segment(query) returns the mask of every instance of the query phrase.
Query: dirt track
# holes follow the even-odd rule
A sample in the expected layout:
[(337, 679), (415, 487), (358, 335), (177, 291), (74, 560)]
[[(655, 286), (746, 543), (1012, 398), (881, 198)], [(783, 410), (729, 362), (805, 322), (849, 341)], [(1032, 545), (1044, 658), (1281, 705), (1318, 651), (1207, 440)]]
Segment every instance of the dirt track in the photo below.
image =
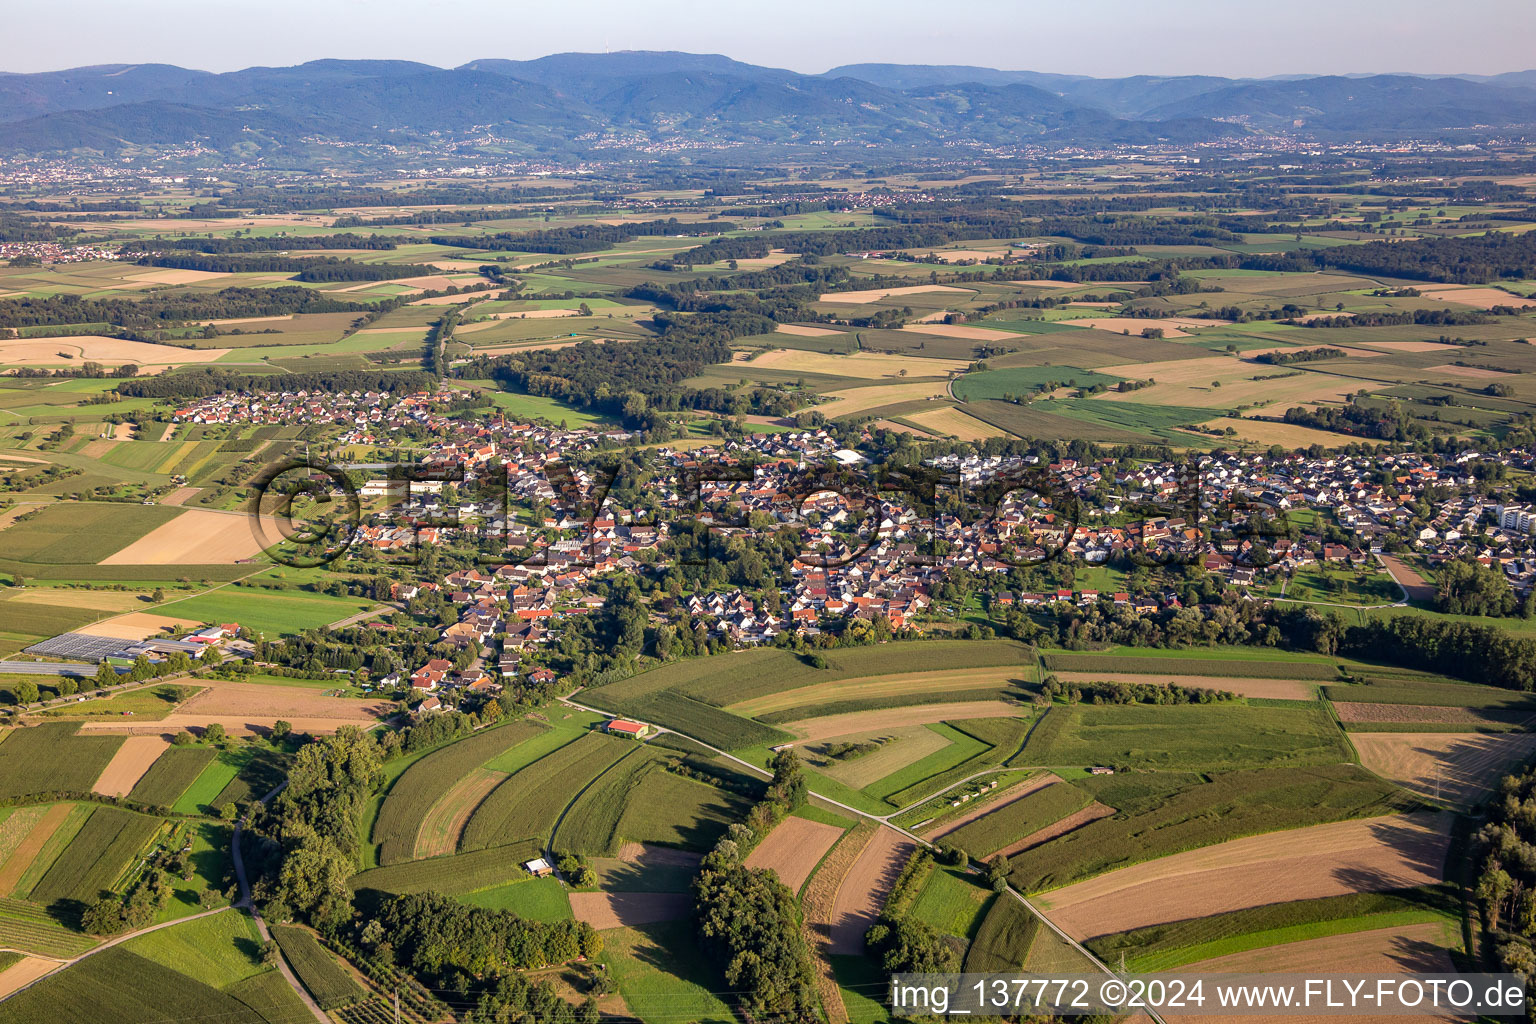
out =
[(881, 828), (853, 863), (838, 889), (831, 908), (829, 953), (862, 955), (865, 947), (864, 934), (874, 923), (883, 902), (916, 844), (894, 829)]
[(1273, 903), (1433, 884), (1441, 879), (1450, 834), (1447, 814), (1414, 814), (1341, 822), (1240, 839), (1127, 867), (1052, 892), (1039, 899), (1057, 925), (1077, 939)]
[(791, 816), (786, 818), (764, 839), (753, 849), (744, 862), (747, 867), (769, 869), (775, 872), (783, 883), (797, 893), (821, 859), (843, 833), (840, 827)]

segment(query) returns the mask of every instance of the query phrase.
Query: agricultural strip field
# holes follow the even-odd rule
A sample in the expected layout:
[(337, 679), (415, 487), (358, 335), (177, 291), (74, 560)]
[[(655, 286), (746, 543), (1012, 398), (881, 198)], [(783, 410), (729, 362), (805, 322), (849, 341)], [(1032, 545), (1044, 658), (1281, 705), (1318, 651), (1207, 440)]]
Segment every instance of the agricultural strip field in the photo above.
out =
[(260, 554), (264, 548), (247, 516), (199, 509), (186, 509), (172, 519), (99, 561), (104, 565), (149, 565), (178, 566), (193, 562), (213, 564), (233, 564)]
[(1041, 655), (1042, 667), (1047, 671), (1065, 671), (1095, 674), (1095, 678), (1103, 678), (1096, 673), (1127, 673), (1159, 676), (1176, 675), (1228, 677), (1248, 677), (1290, 680), (1332, 680), (1337, 678), (1337, 672), (1331, 664), (1303, 661), (1277, 661), (1183, 657), (1157, 657), (1056, 653)]
[[(1187, 965), (1188, 973), (1294, 973), (1312, 975), (1336, 973), (1377, 975), (1450, 974), (1457, 971), (1446, 949), (1460, 944), (1456, 928), (1448, 922), (1429, 922), (1323, 937), (1213, 958)], [(1204, 1019), (1221, 1024), (1229, 1024), (1253, 1018), (1210, 1016)]]
[(1117, 813), (1012, 856), (1011, 882), (1025, 893), (1060, 887), (1113, 869), (1243, 837), (1335, 821), (1380, 816), (1419, 808), (1419, 803), (1390, 784), (1352, 764), (1334, 764), (1308, 768), (1273, 766), (1264, 769), (1195, 775), (1160, 773), (1152, 775), (1090, 777), (1073, 782)]
[(688, 918), (693, 910), (688, 894), (651, 892), (628, 893), (610, 892), (574, 892), (569, 895), (571, 910), (577, 920), (585, 922), (600, 930), (624, 927), (632, 927)]
[(43, 566), (97, 563), (177, 517), (176, 510), (162, 507), (124, 504), (72, 502), (68, 504), (46, 506), (26, 520), (12, 523), (3, 530), (5, 556), (8, 560)]
[(34, 903), (12, 898), (0, 898), (0, 946), (23, 950), (50, 958), (65, 958), (77, 955), (97, 944), (96, 940), (89, 936), (63, 927), (48, 910)]
[(1536, 756), (1536, 733), (1490, 734), (1372, 732), (1350, 734), (1363, 766), (1425, 798), (1468, 809), (1491, 793), (1502, 775)]
[(1247, 698), (1290, 700), (1314, 700), (1317, 696), (1317, 683), (1306, 680), (1171, 674), (1055, 671), (1050, 673), (1063, 683), (1099, 682), (1123, 682), (1135, 684), (1171, 684), (1194, 688), (1222, 690)]
[(135, 801), (169, 808), (173, 806), (215, 758), (216, 751), (208, 747), (171, 747), (163, 752), (135, 784), (129, 794), (129, 798)]
[(436, 891), (451, 895), (459, 895), (507, 884), (509, 877), (521, 873), (521, 863), (541, 854), (542, 840), (526, 840), (515, 844), (371, 869), (352, 876), (348, 884), (356, 891), (370, 890), (399, 894)]
[(1140, 972), (1162, 971), (1223, 955), (1314, 938), (1408, 924), (1457, 920), (1461, 913), (1459, 897), (1447, 884), (1410, 890), (1359, 893), (1266, 905), (1199, 918), (1191, 918), (1096, 937), (1084, 943), (1095, 953), (1111, 963), (1124, 954), (1131, 969)]
[(1011, 895), (1005, 893), (994, 896), (965, 955), (963, 966), (964, 972), (987, 973), (1017, 971), (1022, 969), (1042, 925), (1037, 917)]
[(161, 822), (157, 819), (109, 806), (97, 806), (84, 825), (32, 891), (29, 899), (46, 906), (62, 900), (71, 900), (88, 904), (113, 885), (128, 866), (159, 829)]
[[(963, 813), (940, 821), (935, 825), (918, 825), (913, 828), (932, 841), (945, 836), (967, 824), (1004, 807), (1008, 804), (1060, 780), (1054, 774), (1046, 773), (1022, 773), (1021, 782), (1019, 774), (1014, 776), (1018, 784), (994, 793), (984, 794), (974, 801), (978, 805)], [(926, 807), (907, 812), (907, 814), (925, 813)], [(948, 793), (940, 799), (952, 799)]]
[(792, 890), (798, 892), (815, 867), (844, 833), (843, 828), (791, 815), (783, 820), (753, 849), (744, 862), (748, 868), (764, 868), (774, 871), (781, 881)]
[(319, 942), (311, 932), (299, 927), (277, 925), (270, 929), (285, 959), (318, 1005), (323, 1009), (333, 1009), (363, 997), (365, 991)]
[(54, 975), (0, 1003), (0, 1022), (7, 1024), (37, 1024), (49, 1021), (111, 1021), (115, 1024), (161, 1024), (168, 1020), (217, 1020), (221, 1024), (267, 1024), (265, 1017), (233, 996), (123, 948), (118, 946), (87, 958), (67, 970)]
[(507, 779), (484, 799), (470, 817), (461, 840), (461, 849), (468, 851), (509, 844), (521, 839), (546, 837), (550, 834), (573, 793), (596, 777), (615, 761), (633, 749), (626, 741), (596, 733), (589, 733), (537, 761)]
[(487, 729), (426, 755), (406, 769), (389, 790), (373, 826), (372, 841), (379, 845), (379, 864), (387, 865), (413, 859), (425, 819), (439, 801), (445, 799), (463, 779), (480, 766), (518, 744), (543, 732), (543, 726), (524, 720), (497, 728)]
[(1278, 903), (1365, 892), (1412, 888), (1439, 882), (1444, 868), (1451, 824), (1446, 814), (1421, 814), (1347, 821), (1245, 838), (1132, 866), (1054, 891), (1040, 898), (1056, 924), (1078, 938)]
[(621, 839), (644, 844), (656, 844), (694, 850), (706, 850), (712, 847), (731, 822), (742, 820), (748, 808), (748, 802), (738, 794), (663, 770), (650, 770), (642, 774), (624, 807), (615, 832)]
[(1020, 705), (998, 701), (977, 700), (957, 703), (919, 704), (915, 706), (836, 714), (784, 723), (784, 727), (799, 737), (801, 743), (807, 743), (825, 740), (859, 731), (878, 731), (946, 721), (988, 718), (1016, 718), (1028, 710)]
[(1057, 705), (1050, 708), (1030, 736), (1019, 760), (1026, 764), (1091, 766), (1102, 764), (1166, 770), (1184, 770), (1266, 764), (1275, 765), (1330, 764), (1352, 760), (1351, 751), (1331, 718), (1319, 707), (1256, 707), (1240, 705)]
[(93, 786), (94, 792), (109, 796), (125, 796), (131, 791), (159, 757), (170, 748), (170, 741), (162, 736), (133, 736), (124, 740)]
[(0, 744), (0, 798), (25, 796), (48, 792), (89, 793), (123, 742), (122, 736), (76, 735), (77, 725), (73, 723), (47, 723), (35, 726), (9, 730)]
[(438, 800), (421, 820), (414, 842), (413, 860), (451, 854), (457, 849), (464, 825), (470, 815), (487, 794), (506, 778), (505, 774), (481, 768), (472, 768)]
[(864, 951), (864, 934), (873, 924), (884, 901), (906, 861), (917, 846), (894, 829), (880, 828), (848, 869), (836, 892), (829, 923), (829, 951), (836, 954), (858, 954)]
[(1009, 853), (1013, 847), (1039, 831), (1081, 810), (1093, 801), (1092, 796), (1083, 790), (1064, 782), (1059, 781), (1031, 791), (1007, 802), (981, 817), (945, 834), (946, 843), (959, 847), (975, 857), (987, 858), (998, 852)]
[(883, 698), (930, 693), (946, 693), (958, 690), (979, 690), (995, 686), (1000, 694), (1022, 681), (1027, 670), (1022, 666), (1011, 666), (894, 674), (881, 677), (848, 679), (812, 684), (727, 705), (727, 710), (750, 717), (797, 708), (809, 708), (836, 700), (860, 700), (870, 698)]

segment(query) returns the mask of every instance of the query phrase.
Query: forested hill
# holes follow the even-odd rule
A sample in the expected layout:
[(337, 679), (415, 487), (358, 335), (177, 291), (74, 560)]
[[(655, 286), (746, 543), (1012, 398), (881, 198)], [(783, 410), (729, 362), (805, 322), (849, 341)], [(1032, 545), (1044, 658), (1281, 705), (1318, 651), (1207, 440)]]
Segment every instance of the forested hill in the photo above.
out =
[(806, 144), (860, 140), (895, 150), (943, 143), (1018, 144), (1037, 139), (1055, 144), (1202, 142), (1261, 132), (1376, 135), (1536, 126), (1536, 85), (1520, 74), (1483, 79), (1391, 75), (1255, 81), (1193, 76), (1105, 79), (962, 67), (856, 65), (815, 76), (751, 65), (720, 56), (664, 52), (622, 52), (609, 54), (561, 54), (530, 61), (477, 60), (451, 70), (405, 61), (319, 61), (288, 68), (252, 68), (220, 75), (164, 65), (97, 66), (50, 73), (0, 75), (0, 153), (101, 152), (193, 142), (212, 148), (303, 150), (307, 140), (430, 144), (472, 129), (510, 150), (575, 155), (599, 141), (622, 135), (647, 138), (658, 132), (707, 144)]

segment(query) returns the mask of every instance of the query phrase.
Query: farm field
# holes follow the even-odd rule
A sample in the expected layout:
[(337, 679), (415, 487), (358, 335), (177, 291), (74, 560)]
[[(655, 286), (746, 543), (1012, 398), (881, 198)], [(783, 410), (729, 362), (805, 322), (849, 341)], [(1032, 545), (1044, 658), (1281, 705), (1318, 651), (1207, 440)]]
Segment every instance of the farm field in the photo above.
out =
[(836, 892), (828, 922), (828, 949), (833, 954), (857, 954), (863, 950), (863, 935), (874, 922), (880, 907), (915, 845), (895, 830), (881, 827), (848, 868)]
[(744, 862), (748, 867), (769, 869), (775, 872), (783, 883), (798, 892), (817, 865), (844, 832), (840, 827), (791, 816), (785, 819), (753, 849)]
[(1536, 734), (1525, 733), (1489, 735), (1484, 734), (1383, 732), (1379, 733), (1352, 733), (1350, 737), (1365, 767), (1423, 797), (1457, 807), (1469, 807), (1488, 795), (1502, 775), (1536, 754)]
[(1078, 939), (1194, 917), (1204, 917), (1261, 905), (1357, 893), (1404, 889), (1439, 883), (1445, 867), (1450, 820), (1444, 815), (1407, 815), (1335, 823), (1241, 839), (1124, 868), (1042, 895), (1042, 907), (1059, 926)]
[(1090, 794), (1068, 783), (1055, 781), (1011, 799), (983, 816), (944, 833), (946, 841), (983, 860), (998, 853), (1009, 854), (1040, 831), (1082, 810), (1093, 802)]

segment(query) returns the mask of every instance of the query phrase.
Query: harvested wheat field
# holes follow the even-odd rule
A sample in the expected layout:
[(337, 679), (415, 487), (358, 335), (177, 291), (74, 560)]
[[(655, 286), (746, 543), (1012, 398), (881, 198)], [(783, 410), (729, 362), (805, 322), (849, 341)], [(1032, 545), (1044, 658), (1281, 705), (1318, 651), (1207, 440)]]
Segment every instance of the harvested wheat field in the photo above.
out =
[[(1230, 973), (1253, 974), (1289, 973), (1311, 975), (1341, 974), (1362, 975), (1453, 974), (1457, 970), (1446, 949), (1460, 943), (1454, 934), (1448, 934), (1446, 925), (1430, 922), (1318, 938), (1241, 952), (1194, 963), (1177, 969), (1182, 974), (1207, 973)], [(1297, 1024), (1371, 1024), (1404, 1016), (1340, 1015), (1286, 1015), (1283, 1020)], [(1188, 1018), (1206, 1024), (1251, 1024), (1260, 1018), (1250, 1015), (1206, 1015)], [(1425, 1015), (1411, 1018), (1426, 1022), (1464, 1018)]]
[(572, 892), (568, 896), (576, 920), (587, 922), (598, 930), (685, 919), (692, 914), (692, 898), (686, 893), (638, 893)]
[(102, 561), (103, 565), (233, 564), (258, 554), (264, 549), (247, 516), (200, 509), (189, 509)]
[(189, 500), (201, 492), (202, 488), (193, 486), (183, 486), (175, 489), (159, 500), (161, 505), (173, 507), (181, 507)]
[(1357, 732), (1349, 735), (1363, 766), (1421, 796), (1441, 799), (1452, 804), (1469, 807), (1486, 796), (1509, 769), (1530, 759), (1536, 751), (1536, 734), (1376, 733)]
[(133, 612), (88, 625), (79, 627), (74, 631), (88, 635), (128, 640), (142, 640), (161, 633), (167, 625), (177, 630), (196, 628), (202, 625), (201, 621), (184, 619), (150, 613)]
[(38, 588), (31, 588), (7, 598), (8, 603), (27, 604), (45, 604), (58, 607), (68, 607), (94, 609), (105, 611), (123, 611), (147, 605), (147, 595), (135, 592), (124, 592)]
[(1489, 309), (1497, 305), (1524, 308), (1536, 306), (1536, 299), (1525, 298), (1498, 288), (1490, 287), (1454, 286), (1450, 287), (1420, 288), (1421, 295), (1432, 300), (1445, 301), (1482, 309)]
[(823, 857), (844, 832), (839, 827), (789, 815), (753, 849), (744, 862), (747, 867), (773, 870), (785, 885), (797, 892)]
[(1427, 367), (1424, 371), (1425, 375), (1436, 372), (1458, 377), (1481, 380), (1487, 380), (1510, 379), (1511, 375), (1502, 371), (1470, 366), (1460, 366), (1448, 363)]
[(494, 325), (497, 321), (512, 319), (552, 319), (581, 315), (580, 310), (575, 308), (554, 307), (502, 312), (490, 315), (484, 320), (456, 328), (456, 334), (468, 328), (479, 329)]
[(0, 896), (9, 896), (33, 861), (53, 835), (69, 816), (74, 805), (66, 803), (52, 805), (36, 822), (0, 868)]
[(121, 797), (127, 795), (169, 745), (169, 741), (163, 736), (133, 736), (125, 739), (92, 787), (93, 792), (108, 796)]
[(963, 293), (974, 293), (970, 289), (939, 285), (919, 285), (882, 289), (825, 293), (821, 295), (819, 301), (828, 303), (855, 304), (871, 303), (887, 297), (936, 292)]
[[(1005, 431), (968, 414), (961, 409), (950, 407), (942, 407), (916, 413), (908, 417), (910, 421), (919, 425), (932, 435), (950, 436), (962, 441), (976, 441), (996, 437), (1008, 436)], [(897, 425), (896, 429), (910, 429)]]
[(789, 324), (780, 324), (776, 327), (775, 332), (798, 337), (813, 337), (834, 336), (845, 332), (837, 330), (812, 326)]
[(98, 439), (88, 443), (77, 453), (84, 457), (94, 459), (100, 459), (117, 447), (119, 442), (114, 439)]
[(1022, 798), (1047, 786), (1061, 781), (1054, 773), (1045, 772), (1039, 775), (1029, 777), (1013, 788), (955, 818), (947, 820), (935, 828), (918, 833), (931, 840), (936, 840), (957, 830), (963, 826), (988, 814), (1001, 809)]
[[(805, 706), (843, 700), (943, 692), (1005, 684), (1022, 677), (1023, 669), (1018, 666), (992, 666), (957, 670), (932, 671), (853, 678), (798, 687), (727, 705), (727, 710), (748, 717)], [(861, 728), (848, 732), (868, 732)]]
[(454, 853), (465, 824), (473, 812), (488, 794), (508, 776), (504, 773), (478, 767), (470, 772), (437, 801), (423, 818), (416, 836), (413, 853), (414, 858), (419, 859)]
[(178, 712), (157, 720), (133, 724), (132, 719), (95, 721), (85, 721), (81, 727), (81, 732), (134, 736), (160, 735), (169, 738), (184, 730), (199, 735), (208, 725), (221, 724), (229, 736), (268, 736), (278, 720), (288, 721), (293, 733), (307, 733), (313, 735), (332, 734), (345, 725), (365, 727), (376, 722), (376, 718), (360, 719), (352, 715), (334, 716), (299, 715), (281, 713), (237, 715), (182, 714)]
[(893, 829), (880, 828), (844, 876), (833, 901), (829, 937), (830, 952), (836, 954), (862, 954), (865, 948), (864, 935), (873, 924), (891, 888), (905, 863), (917, 846), (914, 842)]
[(863, 379), (942, 376), (963, 371), (968, 364), (961, 360), (859, 352), (842, 355), (794, 349), (772, 349), (745, 363), (750, 366)]
[(1065, 835), (1087, 824), (1116, 813), (1115, 809), (1095, 801), (1086, 807), (1035, 832), (1028, 835), (996, 852), (1009, 856), (1031, 849)]
[(227, 272), (214, 272), (174, 269), (160, 269), (133, 273), (129, 275), (133, 280), (165, 285), (179, 285), (194, 284), (229, 277)]
[(830, 419), (857, 414), (881, 407), (907, 402), (947, 397), (946, 382), (938, 381), (868, 386), (827, 393), (824, 397), (830, 400), (826, 403), (812, 407), (815, 411), (820, 412)]
[(0, 1000), (57, 970), (62, 968), (66, 965), (60, 961), (34, 956), (25, 956), (0, 972)]
[[(229, 353), (229, 349), (190, 349), (98, 336), (70, 336), (60, 338), (38, 339), (16, 339), (0, 341), (0, 364), (53, 366), (60, 365), (80, 365), (85, 361), (96, 361), (119, 365), (130, 362), (145, 366), (159, 366), (212, 362)], [(60, 357), (60, 352), (71, 353), (71, 358)]]
[(1175, 684), (1189, 687), (1229, 691), (1243, 697), (1292, 700), (1315, 700), (1317, 696), (1317, 685), (1315, 681), (1252, 678), (1234, 678), (1179, 674), (1159, 675), (1136, 673), (1054, 671), (1053, 675), (1065, 682), (1105, 681), (1134, 683)]
[(1038, 900), (1058, 926), (1077, 939), (1274, 903), (1435, 884), (1442, 878), (1451, 821), (1445, 813), (1417, 813), (1327, 824), (1239, 839), (1127, 867), (1051, 892)]
[(1206, 421), (1199, 425), (1206, 428), (1232, 429), (1237, 440), (1266, 445), (1278, 444), (1288, 448), (1305, 448), (1315, 444), (1325, 447), (1335, 447), (1352, 442), (1349, 436), (1297, 425), (1277, 422), (1256, 418), (1220, 418)]
[(653, 844), (648, 844), (631, 841), (626, 841), (620, 846), (615, 859), (627, 864), (688, 867), (697, 865), (703, 859), (699, 853)]
[(1401, 352), (1414, 353), (1430, 351), (1446, 351), (1446, 346), (1440, 342), (1420, 341), (1366, 341), (1353, 343), (1388, 352)]
[(917, 724), (928, 724), (951, 720), (986, 718), (1019, 717), (1027, 712), (1019, 705), (999, 700), (917, 705), (911, 707), (849, 713), (807, 719), (784, 724), (779, 727), (798, 735), (802, 743), (828, 739), (858, 731), (879, 731)]
[(1396, 555), (1384, 554), (1379, 557), (1387, 572), (1406, 592), (1410, 600), (1432, 601), (1438, 593), (1435, 585), (1424, 577), (1418, 570), (1409, 565)]

